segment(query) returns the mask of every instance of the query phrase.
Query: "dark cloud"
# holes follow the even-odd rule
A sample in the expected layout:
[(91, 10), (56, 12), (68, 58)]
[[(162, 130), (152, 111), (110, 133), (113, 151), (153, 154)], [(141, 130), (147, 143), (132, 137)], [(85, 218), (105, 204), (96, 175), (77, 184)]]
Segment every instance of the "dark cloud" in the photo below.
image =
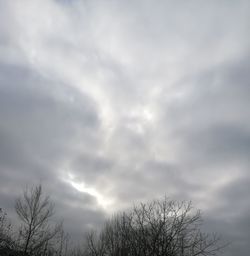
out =
[(78, 179), (82, 179), (91, 184), (95, 184), (95, 182), (97, 182), (98, 177), (105, 176), (110, 172), (113, 167), (113, 163), (112, 161), (101, 156), (96, 155), (82, 154), (74, 160), (74, 161), (70, 166), (75, 174), (80, 177)]
[[(195, 164), (200, 161), (200, 164), (213, 165), (229, 163), (244, 164), (248, 163), (247, 157), (249, 150), (249, 122), (247, 117), (249, 103), (246, 96), (250, 93), (246, 82), (246, 78), (242, 79), (242, 77), (247, 77), (248, 73), (245, 68), (247, 64), (244, 57), (241, 65), (235, 64), (230, 66), (226, 65), (208, 72), (188, 83), (191, 84), (189, 95), (181, 100), (177, 100), (175, 107), (170, 106), (169, 110), (164, 113), (166, 121), (173, 123), (171, 135), (180, 138), (181, 144), (180, 151), (183, 151), (183, 156), (187, 161), (191, 161)], [(240, 69), (241, 71), (237, 85), (233, 78)]]
[(206, 229), (218, 232), (233, 243), (224, 255), (246, 255), (248, 251), (249, 229), (249, 161), (250, 145), (249, 92), (249, 1), (212, 1), (201, 3), (183, 1), (176, 3), (162, 1), (155, 3), (140, 1), (117, 2), (46, 0), (41, 3), (31, 0), (21, 4), (17, 1), (0, 2), (0, 173), (0, 197), (1, 207), (6, 208), (11, 216), (15, 218), (13, 208), (14, 200), (27, 185), (41, 182), (55, 203), (58, 218), (64, 218), (66, 228), (76, 237), (91, 227), (98, 227), (111, 212), (126, 208), (135, 203), (166, 195), (171, 198), (192, 200), (196, 206), (205, 211)]
[(249, 216), (250, 204), (247, 196), (250, 192), (249, 187), (250, 183), (249, 176), (245, 175), (228, 184), (225, 188), (219, 189), (215, 196), (217, 199), (217, 207), (213, 208), (211, 211), (207, 211), (206, 216), (206, 223), (204, 228), (212, 232), (217, 232), (222, 235), (225, 242), (229, 244), (228, 248), (225, 249), (226, 255), (245, 254), (248, 247), (250, 221)]
[[(17, 66), (2, 64), (0, 67), (0, 114), (1, 118), (0, 129), (0, 158), (1, 180), (1, 206), (10, 210), (13, 206), (15, 199), (25, 186), (42, 182), (47, 189), (57, 183), (61, 189), (54, 191), (55, 199), (59, 206), (62, 200), (73, 203), (72, 197), (67, 200), (68, 196), (75, 195), (75, 201), (78, 195), (78, 204), (81, 201), (86, 204), (86, 208), (81, 210), (77, 216), (79, 220), (91, 205), (95, 205), (97, 201), (84, 200), (89, 197), (83, 193), (80, 194), (73, 191), (76, 189), (67, 187), (68, 192), (66, 197), (66, 189), (62, 185), (60, 168), (64, 168), (64, 163), (65, 157), (70, 158), (74, 152), (76, 144), (79, 143), (79, 147), (91, 149), (96, 143), (96, 134), (99, 129), (99, 121), (94, 102), (89, 98), (79, 94), (73, 89), (69, 88), (65, 85), (57, 83), (44, 78), (36, 72), (27, 68)], [(74, 212), (71, 206), (66, 203), (60, 210), (60, 216), (68, 218), (68, 212)], [(102, 215), (94, 212), (91, 216), (97, 214), (99, 220)], [(89, 217), (86, 224), (91, 223)], [(58, 195), (65, 196), (58, 198)], [(81, 229), (84, 228), (84, 222)], [(77, 230), (76, 224), (74, 229)]]

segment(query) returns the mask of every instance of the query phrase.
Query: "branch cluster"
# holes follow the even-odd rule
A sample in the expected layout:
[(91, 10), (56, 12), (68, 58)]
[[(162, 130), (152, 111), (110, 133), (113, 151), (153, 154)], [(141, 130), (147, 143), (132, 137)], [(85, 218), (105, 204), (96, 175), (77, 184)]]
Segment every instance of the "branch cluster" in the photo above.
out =
[(115, 215), (106, 221), (102, 229), (98, 232), (93, 230), (88, 233), (83, 247), (72, 247), (68, 249), (69, 235), (64, 232), (62, 223), (53, 223), (52, 218), (54, 214), (54, 206), (50, 201), (49, 197), (43, 195), (42, 187), (40, 185), (24, 191), (23, 195), (16, 200), (15, 209), (20, 221), (18, 232), (14, 235), (10, 223), (5, 212), (0, 208), (0, 255), (9, 256), (96, 256), (211, 256), (216, 255), (222, 247), (218, 235), (205, 233), (201, 231), (202, 222), (201, 213), (193, 208), (191, 202), (178, 202), (169, 200), (166, 197), (161, 200), (157, 200), (147, 203), (143, 203), (136, 205), (129, 211), (120, 213)]
[(147, 204), (141, 204), (135, 207), (129, 212), (125, 212), (117, 215), (110, 219), (99, 234), (95, 232), (90, 232), (87, 237), (87, 255), (92, 256), (160, 256), (166, 255), (169, 256), (182, 256), (215, 255), (220, 248), (218, 244), (219, 239), (216, 235), (205, 234), (201, 232), (200, 227), (202, 221), (200, 211), (194, 211), (190, 203), (170, 201), (165, 198), (162, 200), (156, 200)]

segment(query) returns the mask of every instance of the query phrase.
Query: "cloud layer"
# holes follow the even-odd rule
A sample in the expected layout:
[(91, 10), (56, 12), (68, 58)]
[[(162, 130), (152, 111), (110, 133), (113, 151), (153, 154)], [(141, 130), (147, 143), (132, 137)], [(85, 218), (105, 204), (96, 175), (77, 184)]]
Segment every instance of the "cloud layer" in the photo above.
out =
[(0, 1), (0, 204), (14, 217), (13, 206), (15, 198), (26, 185), (42, 182), (57, 207), (58, 216), (65, 218), (66, 227), (76, 236), (91, 227), (99, 226), (109, 213), (129, 207), (133, 203), (166, 195), (172, 198), (192, 200), (197, 207), (204, 210), (209, 229), (217, 231), (234, 242), (224, 255), (246, 255), (248, 251), (250, 203), (248, 199), (250, 186), (249, 161), (250, 146), (249, 95), (250, 68), (249, 1), (122, 1), (106, 1), (54, 0), (32, 1)]

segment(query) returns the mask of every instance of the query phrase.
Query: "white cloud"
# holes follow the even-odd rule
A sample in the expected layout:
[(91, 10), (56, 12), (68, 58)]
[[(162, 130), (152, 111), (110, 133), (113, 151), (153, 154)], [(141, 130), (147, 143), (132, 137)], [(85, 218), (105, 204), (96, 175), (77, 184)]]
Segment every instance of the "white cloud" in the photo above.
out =
[[(111, 203), (114, 209), (125, 207), (132, 202), (166, 194), (179, 198), (189, 197), (205, 209), (208, 205), (211, 210), (227, 198), (227, 194), (217, 202), (216, 195), (236, 182), (240, 177), (247, 176), (249, 148), (250, 124), (248, 120), (249, 96), (249, 46), (249, 1), (239, 1), (174, 2), (168, 1), (69, 1), (38, 0), (18, 1), (0, 1), (0, 71), (1, 115), (0, 138), (4, 138), (0, 150), (4, 156), (0, 165), (1, 177), (7, 184), (25, 184), (25, 176), (31, 176), (32, 182), (41, 179), (49, 183), (49, 179), (60, 182), (65, 173), (61, 170), (69, 169), (75, 179), (68, 179), (72, 190), (68, 189), (70, 195), (76, 193), (88, 199), (88, 211), (97, 205), (97, 216), (89, 225), (103, 218), (104, 213), (99, 210)], [(58, 204), (64, 204), (58, 195)]]

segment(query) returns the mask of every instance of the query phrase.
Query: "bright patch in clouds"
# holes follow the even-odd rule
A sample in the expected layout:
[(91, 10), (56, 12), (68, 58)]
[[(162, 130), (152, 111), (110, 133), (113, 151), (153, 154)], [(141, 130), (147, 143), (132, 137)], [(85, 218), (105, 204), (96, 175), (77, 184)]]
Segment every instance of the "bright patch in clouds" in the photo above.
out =
[(87, 185), (83, 182), (79, 182), (75, 181), (75, 178), (73, 174), (69, 173), (68, 172), (68, 177), (63, 180), (68, 183), (75, 189), (80, 192), (86, 193), (92, 196), (96, 199), (98, 203), (105, 211), (110, 212), (114, 203), (114, 202), (111, 198), (107, 198), (104, 196), (94, 188), (93, 187), (85, 186)]

